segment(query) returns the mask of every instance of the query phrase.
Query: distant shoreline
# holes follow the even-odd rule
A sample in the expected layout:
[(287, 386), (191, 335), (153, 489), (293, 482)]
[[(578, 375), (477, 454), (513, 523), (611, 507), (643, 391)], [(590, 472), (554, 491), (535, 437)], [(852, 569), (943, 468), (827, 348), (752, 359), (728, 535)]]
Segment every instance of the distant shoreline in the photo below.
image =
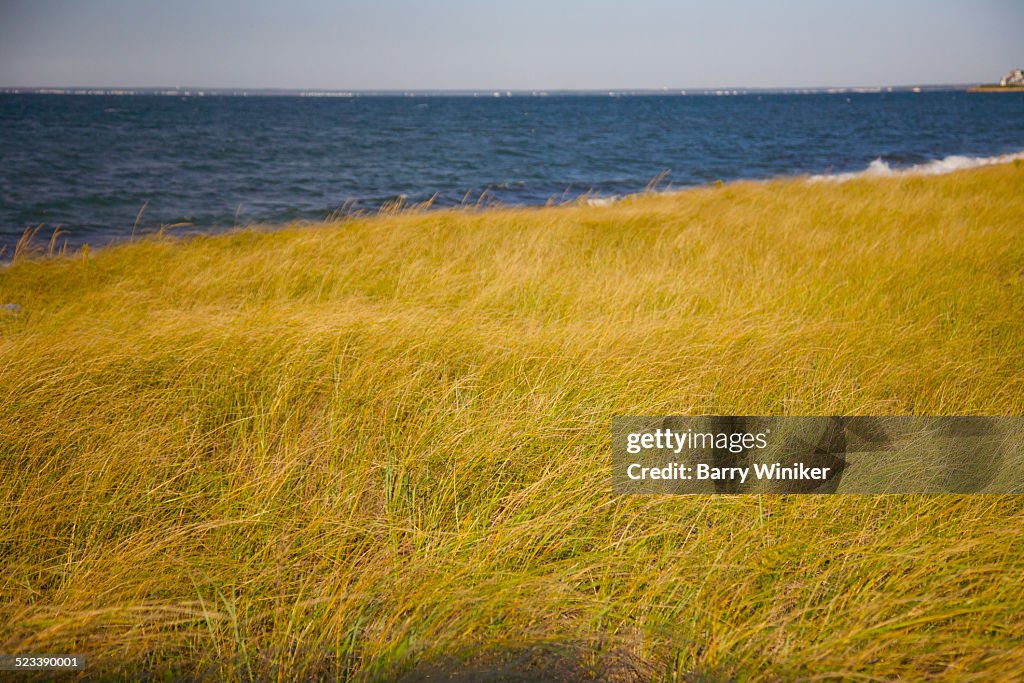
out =
[(714, 88), (620, 88), (571, 90), (561, 89), (382, 89), (378, 90), (346, 89), (226, 88), (213, 88), (194, 86), (166, 87), (112, 87), (94, 86), (40, 87), (0, 87), (0, 95), (122, 96), (213, 97), (297, 97), (330, 98), (385, 97), (534, 97), (669, 96), (762, 95), (786, 95), (910, 93), (968, 91), (976, 87), (969, 84), (946, 84), (940, 85), (783, 87), (775, 88), (743, 87), (738, 86)]
[(1003, 92), (1024, 92), (1024, 86), (1003, 86), (996, 84), (985, 84), (972, 87), (968, 89), (968, 93), (980, 93)]

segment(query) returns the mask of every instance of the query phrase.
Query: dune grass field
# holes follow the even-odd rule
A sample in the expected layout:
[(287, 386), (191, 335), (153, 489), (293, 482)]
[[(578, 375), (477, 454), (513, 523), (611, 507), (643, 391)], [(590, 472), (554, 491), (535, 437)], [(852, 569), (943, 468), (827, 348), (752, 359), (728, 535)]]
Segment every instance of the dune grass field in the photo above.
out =
[(57, 257), (22, 251), (1, 276), (0, 321), (0, 653), (85, 653), (88, 677), (377, 680), (1007, 680), (1024, 678), (1024, 498), (1012, 496), (618, 496), (611, 494), (611, 418), (618, 415), (1024, 415), (1024, 165), (1018, 162), (940, 176), (748, 182), (629, 197), (612, 205), (406, 211), (332, 222), (186, 238), (159, 236)]

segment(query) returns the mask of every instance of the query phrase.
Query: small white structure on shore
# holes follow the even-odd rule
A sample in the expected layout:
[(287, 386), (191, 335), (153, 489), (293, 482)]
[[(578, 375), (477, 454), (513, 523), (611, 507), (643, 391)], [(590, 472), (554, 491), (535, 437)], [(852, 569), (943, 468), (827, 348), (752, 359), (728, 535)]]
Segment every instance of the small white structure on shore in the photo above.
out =
[(1005, 87), (1011, 86), (1018, 87), (1024, 87), (1024, 70), (1018, 68), (1010, 71), (1000, 82), (1000, 86)]

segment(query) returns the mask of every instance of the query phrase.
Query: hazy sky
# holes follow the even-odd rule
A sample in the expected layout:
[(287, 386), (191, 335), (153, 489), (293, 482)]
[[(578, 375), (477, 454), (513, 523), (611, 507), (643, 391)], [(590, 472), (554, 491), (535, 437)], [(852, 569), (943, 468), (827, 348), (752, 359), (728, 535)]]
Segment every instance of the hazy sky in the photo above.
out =
[(960, 83), (997, 80), (1011, 67), (1024, 66), (1024, 0), (714, 0), (703, 2), (656, 0), (609, 1), (605, 0), (368, 0), (364, 2), (316, 0), (0, 0), (0, 86), (170, 86), (377, 89), (556, 89), (762, 87)]

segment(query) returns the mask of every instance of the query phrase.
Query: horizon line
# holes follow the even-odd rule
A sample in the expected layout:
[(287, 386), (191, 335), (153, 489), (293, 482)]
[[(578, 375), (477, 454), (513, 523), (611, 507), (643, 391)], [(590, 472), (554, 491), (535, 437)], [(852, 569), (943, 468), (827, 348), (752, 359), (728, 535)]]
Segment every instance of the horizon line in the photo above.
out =
[(157, 95), (270, 95), (274, 94), (289, 95), (316, 94), (350, 96), (369, 95), (443, 95), (530, 96), (554, 94), (599, 94), (603, 95), (656, 94), (672, 95), (689, 94), (744, 93), (860, 92), (864, 93), (911, 90), (955, 90), (990, 84), (972, 82), (955, 83), (933, 83), (878, 85), (761, 86), (655, 87), (555, 88), (520, 88), (498, 87), (476, 88), (349, 88), (291, 87), (249, 87), (186, 85), (164, 86), (111, 86), (89, 85), (47, 86), (0, 86), (0, 93), (7, 94), (129, 95), (134, 94)]

